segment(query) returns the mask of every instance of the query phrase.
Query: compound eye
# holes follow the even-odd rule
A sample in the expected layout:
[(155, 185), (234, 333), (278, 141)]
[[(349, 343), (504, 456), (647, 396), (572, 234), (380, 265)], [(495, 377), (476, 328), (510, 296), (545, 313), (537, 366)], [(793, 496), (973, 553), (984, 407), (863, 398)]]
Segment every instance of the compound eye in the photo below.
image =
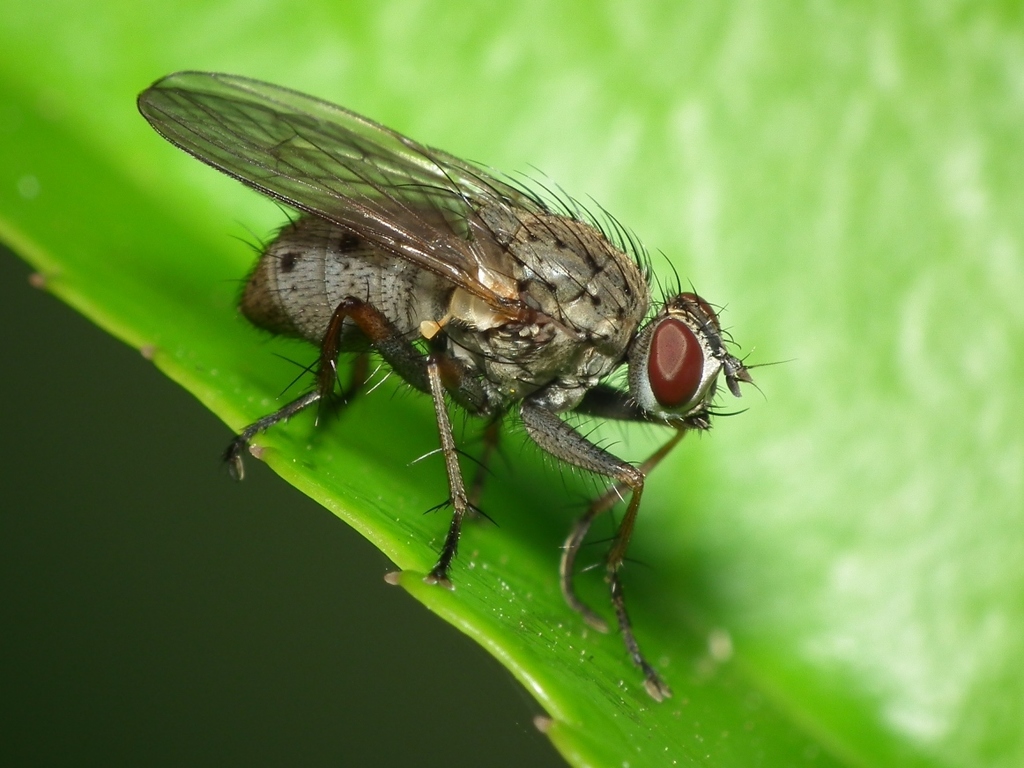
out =
[(704, 352), (692, 330), (682, 321), (670, 317), (660, 321), (652, 336), (648, 361), (648, 375), (652, 393), (659, 404), (665, 408), (676, 409), (690, 403), (696, 395), (702, 381), (704, 366)]

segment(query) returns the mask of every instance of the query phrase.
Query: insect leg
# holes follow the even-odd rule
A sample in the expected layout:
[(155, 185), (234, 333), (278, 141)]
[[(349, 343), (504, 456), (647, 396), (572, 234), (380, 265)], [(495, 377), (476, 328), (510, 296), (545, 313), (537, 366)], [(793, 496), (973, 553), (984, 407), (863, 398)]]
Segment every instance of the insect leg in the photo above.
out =
[(426, 363), (426, 373), (434, 405), (442, 452), (444, 457), (449, 481), (450, 499), (453, 509), (453, 516), (437, 563), (425, 578), (428, 583), (439, 584), (451, 589), (452, 585), (448, 577), (448, 571), (457, 551), (463, 519), (470, 506), (460, 467), (449, 415), (444, 396), (445, 388), (442, 378), (442, 369), (445, 364), (453, 361), (447, 360), (440, 354), (429, 354)]
[[(374, 307), (358, 298), (348, 297), (340, 303), (332, 318), (331, 327), (338, 326), (338, 331), (333, 333), (329, 330), (322, 348), (321, 367), (319, 373), (319, 387), (333, 386), (333, 375), (328, 367), (333, 365), (338, 352), (341, 323), (350, 316), (374, 347), (398, 375), (411, 385), (431, 395), (448, 476), (453, 517), (437, 563), (426, 578), (428, 582), (451, 586), (447, 574), (456, 553), (463, 518), (470, 507), (464, 484), (444, 395), (447, 390), (458, 403), (472, 412), (478, 412), (485, 402), (484, 392), (476, 379), (465, 375), (464, 368), (459, 362), (440, 351), (433, 352), (425, 357), (415, 345), (396, 330), (387, 317)], [(442, 343), (437, 336), (435, 344)]]
[(644, 672), (646, 689), (653, 698), (660, 700), (671, 695), (671, 691), (647, 661), (639, 647), (626, 610), (620, 572), (633, 530), (643, 491), (645, 474), (669, 452), (686, 432), (680, 431), (640, 467), (634, 467), (587, 440), (552, 411), (524, 400), (520, 410), (523, 422), (528, 434), (543, 449), (558, 458), (575, 466), (607, 476), (616, 481), (612, 488), (598, 499), (577, 522), (567, 540), (562, 562), (562, 586), (567, 602), (595, 627), (604, 629), (604, 622), (577, 598), (571, 585), (571, 573), (576, 554), (595, 516), (611, 508), (625, 490), (631, 490), (630, 500), (606, 560), (607, 579), (610, 586), (612, 603), (624, 642), (632, 660)]
[[(318, 401), (326, 400), (334, 390), (337, 374), (337, 364), (345, 319), (351, 319), (398, 374), (415, 387), (429, 392), (421, 353), (395, 329), (392, 323), (377, 309), (361, 299), (349, 297), (340, 302), (334, 311), (322, 339), (316, 377), (316, 388), (246, 427), (229, 445), (223, 456), (233, 477), (240, 480), (245, 476), (242, 455), (254, 437), (278, 423), (286, 420)], [(350, 385), (342, 393), (343, 399), (350, 399), (365, 383), (367, 367), (364, 354), (357, 359)]]
[(234, 479), (241, 481), (244, 477), (244, 464), (242, 458), (243, 453), (255, 436), (281, 421), (285, 421), (319, 400), (321, 396), (319, 390), (314, 390), (290, 402), (278, 410), (259, 419), (248, 426), (229, 444), (223, 455), (223, 459), (227, 464), (229, 472)]
[[(560, 566), (561, 588), (567, 603), (581, 614), (588, 624), (600, 631), (607, 631), (607, 626), (603, 619), (582, 602), (575, 593), (573, 585), (575, 559), (590, 528), (597, 516), (609, 510), (621, 500), (630, 487), (622, 483), (616, 483), (603, 494), (591, 503), (587, 510), (575, 523), (564, 545)], [(645, 478), (680, 441), (687, 432), (679, 429), (671, 438), (641, 464), (639, 468)]]
[[(477, 379), (467, 376), (461, 363), (439, 351), (435, 351), (425, 357), (415, 345), (396, 330), (387, 317), (374, 307), (358, 298), (348, 297), (340, 303), (333, 316), (322, 349), (318, 388), (333, 387), (333, 368), (338, 352), (341, 325), (346, 317), (351, 317), (374, 347), (398, 375), (414, 387), (430, 394), (434, 403), (436, 419), (448, 476), (453, 517), (437, 563), (426, 578), (428, 582), (451, 587), (447, 573), (456, 554), (463, 519), (470, 508), (444, 396), (446, 391), (466, 409), (477, 413), (485, 404), (484, 393)], [(435, 337), (435, 344), (441, 345), (440, 337)], [(338, 330), (331, 333), (336, 324)]]

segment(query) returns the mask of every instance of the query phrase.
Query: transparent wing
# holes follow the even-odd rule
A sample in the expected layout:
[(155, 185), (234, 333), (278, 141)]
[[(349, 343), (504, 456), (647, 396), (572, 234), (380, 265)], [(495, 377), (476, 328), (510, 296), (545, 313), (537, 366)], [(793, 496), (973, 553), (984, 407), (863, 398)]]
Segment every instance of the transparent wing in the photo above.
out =
[(191, 155), (275, 199), (350, 229), (382, 249), (437, 274), (505, 311), (523, 309), (505, 250), (499, 247), (477, 213), (484, 206), (502, 206), (540, 213), (546, 209), (538, 199), (447, 153), (427, 148), (398, 133), (341, 107), (274, 85), (231, 75), (180, 71), (158, 81), (138, 97), (139, 111), (162, 136)]

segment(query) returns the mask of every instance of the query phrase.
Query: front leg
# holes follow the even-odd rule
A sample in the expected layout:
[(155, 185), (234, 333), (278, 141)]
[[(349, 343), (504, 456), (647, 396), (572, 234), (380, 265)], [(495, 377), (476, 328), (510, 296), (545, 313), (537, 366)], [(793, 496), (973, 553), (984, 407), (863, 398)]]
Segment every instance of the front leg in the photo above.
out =
[(527, 433), (545, 451), (570, 464), (612, 478), (615, 482), (612, 488), (598, 499), (576, 525), (567, 542), (562, 562), (562, 578), (563, 592), (571, 607), (580, 612), (589, 623), (599, 629), (604, 629), (604, 622), (577, 598), (571, 586), (571, 573), (575, 556), (595, 516), (611, 508), (625, 490), (631, 491), (631, 497), (606, 560), (606, 570), (613, 606), (623, 639), (632, 660), (644, 673), (646, 691), (658, 701), (671, 696), (671, 691), (643, 655), (632, 629), (626, 608), (620, 572), (632, 533), (643, 492), (646, 471), (658, 463), (681, 438), (684, 432), (680, 431), (642, 466), (638, 468), (616, 457), (588, 440), (567, 424), (554, 412), (525, 400), (520, 411)]
[[(583, 616), (585, 621), (600, 632), (607, 632), (607, 623), (576, 596), (573, 584), (576, 558), (593, 522), (597, 516), (612, 509), (617, 503), (623, 501), (625, 493), (629, 492), (629, 487), (624, 483), (616, 482), (599, 497), (592, 502), (584, 514), (576, 520), (564, 545), (560, 565), (560, 578), (562, 593), (568, 604)], [(679, 442), (687, 432), (678, 429), (672, 437), (639, 466), (639, 470), (646, 477)]]

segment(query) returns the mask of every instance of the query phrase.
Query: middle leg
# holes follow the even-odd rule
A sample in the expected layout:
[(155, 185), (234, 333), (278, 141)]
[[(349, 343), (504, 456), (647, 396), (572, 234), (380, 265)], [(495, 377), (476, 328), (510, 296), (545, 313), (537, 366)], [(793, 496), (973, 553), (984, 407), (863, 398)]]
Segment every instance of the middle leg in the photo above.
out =
[(437, 354), (431, 354), (426, 359), (426, 376), (434, 406), (442, 453), (445, 461), (449, 485), (449, 499), (453, 509), (452, 519), (438, 561), (425, 578), (426, 583), (439, 584), (451, 590), (452, 586), (448, 574), (451, 564), (457, 552), (463, 519), (470, 508), (470, 504), (459, 462), (445, 396), (445, 389), (442, 379), (442, 357)]

